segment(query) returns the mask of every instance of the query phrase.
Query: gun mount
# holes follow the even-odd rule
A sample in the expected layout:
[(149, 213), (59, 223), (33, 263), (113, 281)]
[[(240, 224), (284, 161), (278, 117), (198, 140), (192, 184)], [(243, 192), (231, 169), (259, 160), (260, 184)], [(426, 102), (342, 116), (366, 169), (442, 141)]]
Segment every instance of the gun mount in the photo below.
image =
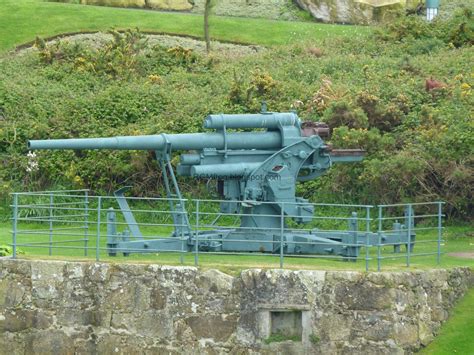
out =
[[(324, 123), (302, 122), (295, 113), (279, 113), (263, 112), (259, 114), (209, 115), (204, 122), (204, 128), (215, 130), (208, 133), (168, 134), (101, 138), (42, 140), (32, 140), (28, 142), (28, 149), (100, 149), (153, 150), (163, 172), (164, 185), (169, 199), (175, 230), (170, 238), (144, 241), (124, 196), (124, 189), (118, 190), (115, 195), (132, 235), (118, 235), (114, 224), (115, 212), (111, 211), (108, 216), (108, 250), (110, 255), (115, 255), (117, 251), (143, 252), (162, 250), (176, 250), (180, 248), (182, 239), (186, 238), (187, 248), (191, 251), (199, 237), (199, 249), (215, 251), (260, 252), (278, 253), (283, 244), (286, 253), (340, 255), (354, 261), (359, 254), (360, 244), (365, 244), (368, 238), (375, 239), (377, 235), (357, 232), (357, 218), (349, 220), (349, 231), (325, 234), (291, 230), (282, 224), (281, 216), (287, 216), (297, 223), (311, 222), (314, 207), (306, 200), (296, 196), (296, 182), (315, 179), (323, 174), (335, 163), (344, 163), (362, 161), (364, 151), (355, 149), (345, 150), (332, 149), (321, 138), (329, 135), (329, 129)], [(240, 215), (240, 228), (192, 232), (187, 213), (171, 162), (172, 151), (189, 151), (180, 155), (180, 162), (176, 169), (178, 175), (202, 179), (217, 179), (218, 190), (223, 199), (220, 207), (222, 213)], [(404, 231), (391, 233), (387, 241), (402, 240)], [(294, 242), (304, 242), (296, 247)], [(280, 243), (283, 232), (284, 244)]]

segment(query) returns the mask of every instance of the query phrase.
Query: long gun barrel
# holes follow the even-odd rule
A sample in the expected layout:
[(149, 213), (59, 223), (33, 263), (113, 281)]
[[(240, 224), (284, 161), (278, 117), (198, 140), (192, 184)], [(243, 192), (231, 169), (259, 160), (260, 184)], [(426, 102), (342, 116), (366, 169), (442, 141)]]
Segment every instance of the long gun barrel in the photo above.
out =
[[(245, 115), (231, 114), (209, 115), (204, 122), (204, 128), (217, 130), (217, 132), (207, 133), (167, 134), (136, 136), (122, 136), (107, 138), (64, 139), (50, 140), (34, 140), (28, 141), (28, 148), (33, 150), (38, 149), (103, 149), (126, 150), (162, 150), (168, 142), (174, 150), (201, 150), (205, 148), (226, 149), (273, 149), (280, 148), (286, 143), (285, 138), (289, 136), (299, 137), (301, 126), (298, 116), (293, 113), (262, 113)], [(250, 129), (267, 129), (263, 132), (226, 132), (225, 129)]]
[(270, 131), (268, 132), (253, 132), (231, 133), (224, 134), (220, 133), (199, 133), (177, 134), (168, 134), (137, 136), (121, 136), (109, 138), (58, 139), (52, 140), (32, 140), (28, 141), (28, 148), (33, 150), (40, 149), (71, 149), (75, 150), (88, 149), (140, 150), (162, 150), (168, 142), (174, 150), (199, 150), (210, 147), (223, 150), (226, 146), (229, 149), (274, 149), (282, 146), (282, 137), (279, 131)]

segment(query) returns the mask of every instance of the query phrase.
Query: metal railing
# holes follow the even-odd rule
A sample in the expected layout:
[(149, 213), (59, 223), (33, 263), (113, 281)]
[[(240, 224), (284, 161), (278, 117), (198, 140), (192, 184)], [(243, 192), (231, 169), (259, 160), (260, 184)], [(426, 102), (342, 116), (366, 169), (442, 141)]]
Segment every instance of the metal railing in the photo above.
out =
[[(120, 209), (115, 196), (91, 196), (88, 190), (64, 190), (36, 192), (13, 193), (12, 240), (13, 259), (21, 252), (38, 255), (90, 258), (92, 253), (97, 261), (113, 255), (141, 255), (145, 258), (153, 258), (152, 254), (177, 253), (182, 264), (187, 255), (193, 256), (195, 266), (201, 263), (200, 257), (207, 255), (233, 255), (272, 256), (279, 259), (279, 266), (283, 268), (286, 261), (298, 258), (315, 259), (334, 259), (364, 263), (368, 272), (372, 261), (376, 262), (376, 269), (380, 271), (383, 262), (402, 261), (404, 265), (410, 266), (414, 258), (435, 256), (436, 262), (440, 264), (443, 227), (442, 202), (381, 205), (310, 204), (314, 210), (313, 216), (305, 216), (305, 223), (295, 223), (302, 215), (284, 214), (284, 206), (302, 204), (286, 202), (281, 205), (281, 213), (253, 214), (244, 208), (241, 201), (190, 199), (147, 198), (127, 197), (128, 209)], [(276, 219), (273, 227), (260, 228), (241, 224), (241, 218), (253, 219), (258, 218)], [(330, 252), (334, 250), (358, 250), (359, 256), (346, 252), (342, 256)], [(172, 240), (177, 241), (171, 249), (161, 247)], [(135, 216), (132, 224), (124, 215), (128, 212)], [(223, 211), (221, 207), (222, 202), (233, 208)], [(314, 254), (305, 251), (313, 249), (327, 254)], [(234, 250), (225, 247), (224, 241), (232, 243)], [(338, 241), (337, 245), (328, 236)], [(177, 204), (185, 208), (176, 209)], [(269, 241), (268, 235), (274, 236)]]

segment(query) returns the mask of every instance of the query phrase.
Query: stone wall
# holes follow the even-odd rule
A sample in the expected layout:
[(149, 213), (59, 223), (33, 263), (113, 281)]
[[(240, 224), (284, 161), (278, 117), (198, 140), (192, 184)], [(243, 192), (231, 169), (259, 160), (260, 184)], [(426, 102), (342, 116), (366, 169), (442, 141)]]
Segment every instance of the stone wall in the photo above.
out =
[[(299, 354), (306, 353), (395, 354), (414, 351), (432, 340), (453, 305), (466, 291), (472, 280), (472, 272), (468, 269), (439, 270), (390, 273), (368, 273), (332, 271), (247, 270), (234, 278), (215, 270), (201, 271), (192, 267), (170, 267), (151, 265), (32, 261), (0, 259), (0, 350), (6, 354), (174, 354), (230, 353), (235, 354)], [(281, 335), (291, 336), (293, 340), (285, 340)]]
[[(218, 0), (213, 9), (214, 14), (222, 16), (250, 17), (289, 20), (298, 20), (302, 17), (307, 18), (312, 16), (316, 21), (335, 23), (358, 24), (368, 24), (385, 19), (388, 13), (395, 9), (401, 9), (406, 6), (411, 7), (415, 6), (419, 0), (385, 0), (389, 6), (372, 6), (365, 3), (372, 0)], [(79, 0), (81, 4), (117, 7), (139, 8), (156, 10), (175, 11), (184, 11), (203, 14), (206, 0)], [(53, 1), (69, 2), (74, 0), (55, 0)], [(308, 12), (311, 16), (304, 16), (304, 11)], [(461, 1), (459, 0), (445, 0), (449, 1)]]
[[(212, 13), (223, 16), (230, 16), (253, 17), (276, 19), (287, 19), (289, 20), (298, 19), (297, 14), (298, 10), (297, 6), (292, 3), (292, 0), (218, 0)], [(143, 8), (157, 10), (180, 11), (190, 11), (196, 13), (204, 13), (205, 0), (80, 0), (80, 3), (86, 5), (94, 5), (120, 7)]]

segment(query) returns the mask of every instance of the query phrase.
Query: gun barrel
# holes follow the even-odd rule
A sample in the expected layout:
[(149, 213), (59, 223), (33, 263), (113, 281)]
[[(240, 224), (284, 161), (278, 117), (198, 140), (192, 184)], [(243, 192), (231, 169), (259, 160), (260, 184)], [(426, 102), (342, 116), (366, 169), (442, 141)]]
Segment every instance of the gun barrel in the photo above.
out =
[(291, 112), (285, 113), (270, 113), (252, 114), (225, 114), (209, 115), (204, 122), (204, 128), (215, 129), (219, 129), (228, 128), (232, 129), (245, 128), (256, 128), (277, 129), (281, 126), (293, 126), (300, 127), (300, 121), (297, 115)]
[(170, 143), (173, 150), (200, 150), (206, 148), (227, 149), (274, 149), (282, 146), (282, 140), (281, 133), (277, 131), (269, 132), (252, 132), (228, 133), (225, 135), (221, 133), (199, 133), (177, 134), (143, 135), (145, 136), (122, 136), (107, 138), (58, 139), (50, 140), (32, 140), (28, 141), (28, 149), (34, 150), (41, 149), (71, 149), (75, 150), (88, 149), (138, 150), (160, 150), (164, 148), (167, 143)]
[(191, 167), (190, 172), (191, 176), (202, 178), (225, 178), (242, 176), (247, 173), (249, 173), (260, 166), (262, 164), (257, 162), (258, 163), (236, 163), (222, 164), (200, 165), (196, 165)]

